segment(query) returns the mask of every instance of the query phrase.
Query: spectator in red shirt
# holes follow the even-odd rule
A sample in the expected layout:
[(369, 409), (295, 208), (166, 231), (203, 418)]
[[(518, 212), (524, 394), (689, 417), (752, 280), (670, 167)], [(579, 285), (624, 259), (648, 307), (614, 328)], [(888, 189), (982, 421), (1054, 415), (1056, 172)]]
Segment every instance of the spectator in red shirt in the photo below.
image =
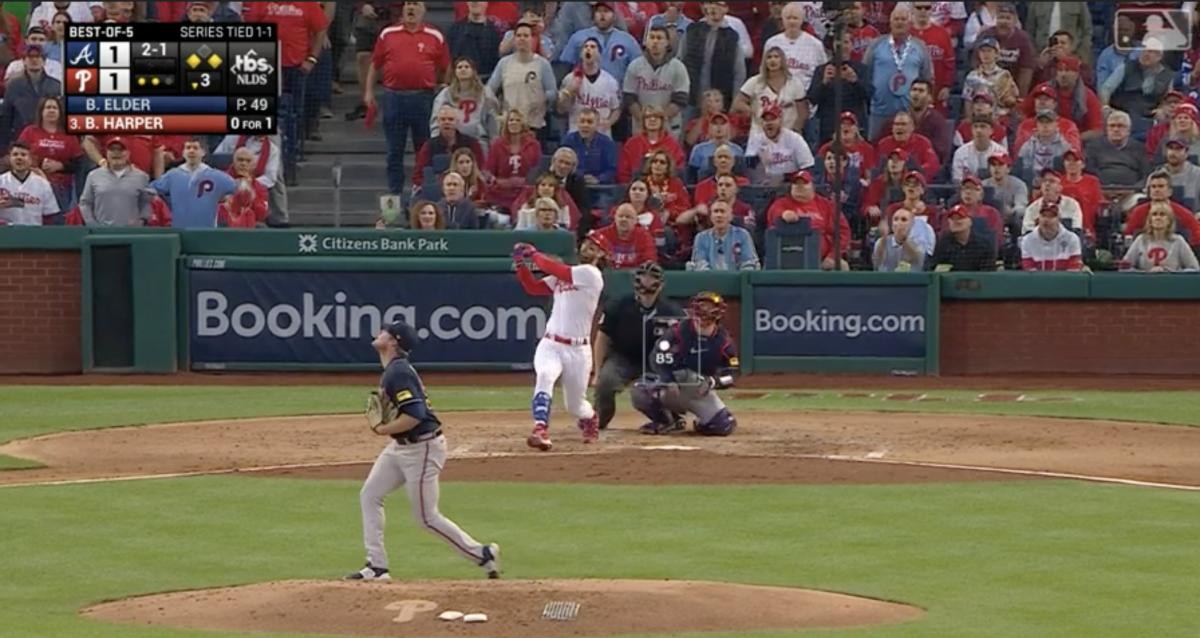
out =
[(658, 262), (654, 239), (649, 231), (638, 223), (634, 207), (629, 204), (621, 204), (615, 211), (613, 223), (596, 231), (607, 240), (612, 249), (610, 263), (613, 269), (631, 269), (647, 262)]
[(932, 101), (940, 111), (947, 112), (950, 92), (955, 82), (956, 52), (952, 43), (950, 31), (932, 22), (933, 1), (927, 0), (918, 0), (911, 3), (912, 15), (911, 35), (923, 41), (931, 59), (934, 73), (934, 93), (937, 97)]
[(618, 163), (617, 178), (618, 183), (626, 183), (630, 181), (635, 170), (642, 166), (645, 157), (655, 150), (663, 149), (669, 153), (677, 166), (683, 166), (685, 161), (683, 152), (679, 145), (666, 129), (663, 111), (655, 106), (645, 106), (643, 110), (642, 132), (630, 138), (622, 147)]
[[(842, 152), (848, 159), (848, 166), (858, 169), (860, 175), (865, 178), (877, 165), (875, 148), (862, 136), (857, 117), (852, 111), (843, 111), (839, 119), (839, 135), (841, 136)], [(832, 140), (819, 147), (817, 155), (823, 157), (833, 148)]]
[(736, 157), (732, 150), (729, 146), (723, 145), (714, 150), (712, 161), (714, 168), (714, 174), (697, 184), (694, 190), (694, 200), (696, 204), (709, 203), (717, 193), (717, 179), (724, 176), (732, 177), (739, 186), (744, 186), (750, 183), (748, 178), (736, 174), (734, 170), (736, 163)]
[[(821, 270), (833, 270), (839, 268), (835, 260), (834, 243), (834, 222), (835, 214), (841, 224), (839, 249), (836, 253), (843, 254), (848, 249), (851, 233), (847, 220), (843, 215), (836, 215), (833, 203), (827, 199), (816, 195), (811, 172), (802, 169), (793, 177), (789, 194), (775, 200), (768, 209), (767, 218), (768, 228), (775, 228), (780, 222), (795, 223), (802, 217), (808, 218), (813, 232), (821, 236)], [(840, 268), (847, 271), (848, 263), (842, 258)]]
[(873, 225), (881, 218), (884, 209), (903, 198), (903, 180), (910, 157), (905, 149), (899, 148), (890, 152), (884, 161), (883, 169), (870, 183), (863, 198), (863, 212)]
[(1180, 104), (1185, 102), (1186, 98), (1182, 93), (1172, 90), (1165, 94), (1155, 114), (1155, 122), (1148, 133), (1146, 140), (1147, 155), (1153, 158), (1158, 151), (1163, 140), (1168, 134), (1171, 128), (1176, 109)]
[(0, 68), (7, 68), (9, 63), (19, 58), (24, 48), (20, 19), (0, 5), (0, 43)]
[(224, 199), (218, 204), (218, 218), (220, 226), (234, 228), (254, 228), (265, 222), (268, 215), (268, 193), (265, 187), (257, 181), (255, 174), (256, 161), (254, 153), (243, 146), (235, 151), (228, 172), (237, 182), (237, 186), (232, 196)]
[(873, 41), (881, 35), (878, 29), (865, 21), (865, 11), (863, 2), (850, 2), (846, 5), (847, 27), (851, 40), (850, 59), (857, 62), (862, 62), (867, 49)]
[(877, 146), (877, 157), (887, 157), (894, 149), (905, 149), (911, 158), (919, 164), (926, 174), (932, 176), (936, 175), (940, 169), (941, 164), (929, 138), (914, 132), (914, 123), (911, 114), (906, 111), (901, 111), (894, 116), (891, 127), (892, 134), (880, 140)]
[(973, 98), (970, 107), (971, 113), (960, 122), (954, 134), (952, 145), (955, 149), (971, 141), (973, 135), (972, 128), (974, 119), (985, 118), (993, 122), (992, 140), (1007, 148), (1008, 128), (1000, 121), (1008, 118), (997, 118), (992, 97), (986, 93), (977, 93)]
[(1075, 58), (1078, 62), (1078, 73), (1086, 85), (1091, 89), (1095, 89), (1094, 72), (1088, 63), (1077, 57), (1075, 51), (1074, 37), (1069, 31), (1059, 30), (1053, 34), (1050, 46), (1042, 50), (1038, 59), (1038, 69), (1035, 79), (1037, 83), (1049, 82), (1056, 79), (1058, 66), (1064, 59)]
[[(1057, 65), (1056, 78), (1052, 81), (1038, 85), (1022, 103), (1022, 110), (1028, 118), (1034, 117), (1039, 108), (1036, 103), (1039, 95), (1053, 96), (1056, 101), (1056, 108), (1061, 120), (1065, 119), (1077, 123), (1083, 142), (1102, 136), (1104, 132), (1101, 103), (1097, 95), (1080, 80), (1080, 62), (1077, 57), (1060, 58)], [(1049, 87), (1049, 93), (1041, 87)]]
[(485, 170), (493, 179), (489, 194), (489, 199), (492, 205), (507, 209), (511, 206), (514, 200), (523, 189), (532, 170), (540, 163), (542, 155), (541, 145), (529, 128), (523, 114), (517, 110), (511, 110), (506, 117), (501, 132), (488, 151)]
[(702, 94), (702, 98), (699, 115), (685, 124), (684, 131), (684, 142), (690, 148), (709, 139), (708, 127), (713, 115), (717, 113), (725, 114), (730, 127), (730, 138), (736, 141), (744, 139), (749, 130), (749, 120), (745, 115), (729, 114), (725, 113), (725, 102), (723, 94), (718, 89), (709, 89)]
[(35, 123), (29, 125), (19, 134), (18, 141), (27, 144), (33, 156), (33, 167), (40, 169), (52, 186), (61, 211), (68, 211), (74, 204), (74, 171), (84, 154), (78, 136), (65, 133), (61, 100), (55, 97), (44, 97), (39, 102)]
[(1189, 244), (1194, 247), (1200, 246), (1200, 221), (1187, 208), (1176, 202), (1170, 200), (1173, 191), (1170, 175), (1164, 171), (1157, 171), (1148, 177), (1146, 189), (1149, 199), (1134, 207), (1129, 213), (1123, 232), (1128, 236), (1132, 236), (1143, 230), (1151, 205), (1157, 202), (1168, 202), (1175, 217), (1178, 230), (1186, 231)]
[[(376, 104), (376, 79), (382, 77), (378, 103), (387, 142), (387, 167), (389, 192), (400, 194), (404, 182), (403, 159), (410, 131), (414, 149), (422, 149), (429, 137), (429, 125), (435, 90), (450, 67), (449, 51), (443, 36), (438, 30), (422, 22), (425, 11), (423, 2), (405, 2), (401, 14), (400, 23), (383, 29), (376, 41), (364, 88), (363, 100), (369, 112)], [(413, 182), (422, 178), (418, 167)]]
[(484, 3), (454, 2), (455, 13), (454, 19), (459, 22), (467, 17), (470, 4), (481, 4), (486, 6), (486, 11), (489, 21), (494, 24), (496, 29), (501, 32), (505, 31), (514, 27), (520, 18), (520, 3), (508, 1), (494, 1)]
[(285, 181), (288, 185), (296, 185), (295, 168), (301, 151), (307, 78), (319, 61), (329, 23), (320, 3), (308, 2), (280, 2), (259, 1), (244, 3), (242, 16), (244, 21), (250, 23), (276, 23), (280, 41), (281, 93), (278, 108), (283, 145)]
[(914, 122), (915, 132), (926, 137), (930, 142), (941, 164), (948, 164), (951, 160), (953, 128), (942, 112), (932, 107), (932, 86), (925, 79), (916, 79), (910, 86), (910, 114)]
[(1058, 96), (1053, 86), (1044, 84), (1036, 87), (1030, 97), (1034, 106), (1033, 114), (1018, 125), (1011, 152), (1014, 156), (1018, 154), (1021, 148), (1036, 132), (1036, 115), (1041, 112), (1048, 111), (1058, 113), (1057, 126), (1063, 138), (1072, 148), (1078, 151), (1082, 151), (1081, 135), (1076, 123), (1059, 110)]
[(892, 204), (888, 207), (885, 214), (890, 225), (892, 215), (897, 209), (904, 208), (914, 213), (914, 219), (924, 218), (926, 223), (934, 230), (935, 234), (940, 234), (943, 220), (943, 212), (938, 206), (925, 203), (924, 198), (927, 184), (925, 176), (920, 171), (910, 171), (904, 176), (903, 183), (904, 199), (900, 202)]
[(659, 149), (648, 155), (643, 166), (642, 175), (650, 189), (651, 195), (658, 197), (669, 214), (672, 222), (682, 213), (691, 207), (690, 196), (682, 180), (676, 174), (674, 161), (668, 151)]
[(1063, 195), (1073, 198), (1079, 203), (1083, 218), (1084, 229), (1089, 239), (1095, 239), (1095, 224), (1101, 204), (1105, 201), (1101, 184), (1096, 176), (1084, 172), (1084, 159), (1080, 151), (1070, 150), (1063, 155), (1064, 170), (1064, 177), (1062, 181), (1062, 189)]
[(969, 214), (973, 218), (983, 219), (994, 239), (998, 251), (1004, 239), (1003, 230), (1004, 224), (1002, 216), (998, 210), (989, 205), (982, 203), (983, 195), (983, 188), (981, 180), (974, 175), (967, 175), (962, 180), (960, 188), (960, 204)]

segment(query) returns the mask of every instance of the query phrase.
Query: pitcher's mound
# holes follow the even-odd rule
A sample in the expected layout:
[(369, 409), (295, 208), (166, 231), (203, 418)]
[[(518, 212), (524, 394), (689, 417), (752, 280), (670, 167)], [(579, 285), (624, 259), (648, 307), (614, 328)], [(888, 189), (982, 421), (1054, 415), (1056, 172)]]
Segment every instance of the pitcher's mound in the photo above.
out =
[[(84, 616), (105, 621), (231, 631), (265, 631), (364, 636), (461, 636), (468, 628), (470, 635), (491, 638), (542, 638), (690, 632), (848, 627), (898, 622), (920, 617), (922, 610), (904, 605), (821, 591), (694, 581), (585, 580), (492, 580), (367, 583), (336, 581), (287, 581), (236, 587), (145, 596), (97, 605), (83, 611)], [(448, 610), (487, 614), (487, 623), (465, 626), (463, 621), (440, 621), (438, 615)], [(551, 602), (560, 611), (579, 605), (573, 620), (552, 620), (542, 617)]]

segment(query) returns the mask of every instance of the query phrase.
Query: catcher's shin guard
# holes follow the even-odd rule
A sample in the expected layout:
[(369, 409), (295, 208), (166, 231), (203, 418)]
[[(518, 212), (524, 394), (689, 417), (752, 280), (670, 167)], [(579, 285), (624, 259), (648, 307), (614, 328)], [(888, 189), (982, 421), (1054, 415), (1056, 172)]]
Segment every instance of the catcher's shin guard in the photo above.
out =
[(642, 431), (646, 433), (648, 425), (651, 430), (668, 427), (672, 422), (672, 416), (664, 407), (659, 393), (660, 389), (650, 385), (637, 384), (631, 393), (633, 407), (650, 419), (650, 423), (642, 427)]
[(727, 408), (723, 408), (707, 422), (702, 424), (697, 422), (694, 427), (697, 433), (704, 436), (728, 436), (734, 432), (737, 426), (737, 421)]

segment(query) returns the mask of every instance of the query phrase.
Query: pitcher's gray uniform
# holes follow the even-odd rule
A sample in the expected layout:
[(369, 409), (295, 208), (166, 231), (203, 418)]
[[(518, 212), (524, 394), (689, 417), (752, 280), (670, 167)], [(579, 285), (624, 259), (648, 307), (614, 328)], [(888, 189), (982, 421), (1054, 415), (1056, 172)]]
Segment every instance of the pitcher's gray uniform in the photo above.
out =
[(392, 440), (378, 457), (360, 491), (363, 537), (368, 562), (364, 568), (347, 576), (348, 580), (390, 580), (388, 559), (384, 543), (384, 498), (402, 486), (406, 489), (413, 517), (419, 525), (451, 546), (455, 551), (484, 568), (490, 578), (499, 578), (499, 545), (482, 545), (439, 511), (439, 476), (447, 458), (447, 445), (440, 422), (433, 410), (420, 377), (406, 357), (419, 340), (414, 329), (401, 320), (384, 327), (373, 342), (385, 369), (380, 382), (380, 399), (393, 402), (401, 413), (393, 421), (376, 429), (378, 434), (391, 436)]

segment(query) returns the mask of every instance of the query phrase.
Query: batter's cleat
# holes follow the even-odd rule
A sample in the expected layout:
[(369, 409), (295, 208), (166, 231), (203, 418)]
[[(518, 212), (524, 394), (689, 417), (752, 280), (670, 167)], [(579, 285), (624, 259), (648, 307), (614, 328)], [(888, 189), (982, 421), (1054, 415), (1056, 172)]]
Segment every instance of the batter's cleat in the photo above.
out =
[(500, 579), (500, 573), (499, 560), (500, 552), (500, 548), (498, 544), (493, 543), (488, 545), (484, 546), (483, 551), (484, 560), (479, 565), (486, 571), (488, 579)]
[(390, 581), (391, 579), (388, 569), (374, 567), (368, 564), (365, 567), (344, 577), (344, 580), (381, 581)]
[(548, 428), (543, 424), (539, 424), (534, 427), (532, 432), (527, 439), (527, 443), (529, 447), (543, 451), (549, 451), (553, 446), (548, 433)]
[(599, 425), (597, 416), (594, 416), (589, 419), (580, 419), (578, 425), (582, 433), (583, 443), (587, 444), (599, 442)]

